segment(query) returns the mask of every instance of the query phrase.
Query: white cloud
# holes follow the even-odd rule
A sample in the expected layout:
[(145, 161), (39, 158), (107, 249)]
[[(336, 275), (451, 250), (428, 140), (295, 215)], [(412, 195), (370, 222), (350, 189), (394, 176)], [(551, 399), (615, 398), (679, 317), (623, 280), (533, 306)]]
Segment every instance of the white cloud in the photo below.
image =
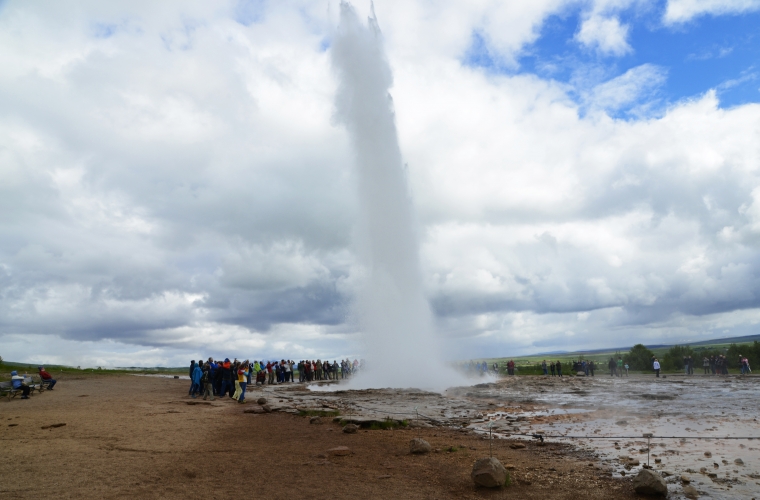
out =
[(578, 42), (587, 47), (596, 50), (601, 53), (607, 55), (621, 56), (634, 51), (627, 40), (628, 36), (629, 27), (620, 23), (620, 20), (616, 17), (605, 17), (598, 15), (592, 15), (588, 19), (584, 20), (578, 32), (576, 33), (575, 38)]
[[(201, 355), (336, 357), (360, 352), (350, 306), (360, 275), (352, 251), (355, 202), (347, 140), (342, 129), (331, 125), (335, 84), (327, 55), (332, 23), (324, 5), (267, 3), (260, 11), (239, 12), (235, 3), (173, 2), (92, 2), (61, 4), (7, 3), (0, 11), (0, 291), (0, 340), (5, 358), (101, 365), (172, 364)], [(441, 334), (457, 357), (515, 347), (526, 350), (672, 339), (742, 332), (756, 324), (758, 195), (757, 104), (720, 109), (714, 92), (623, 121), (609, 117), (655, 99), (667, 70), (645, 63), (609, 81), (574, 88), (532, 75), (489, 75), (460, 63), (474, 32), (481, 32), (507, 65), (537, 35), (543, 19), (569, 5), (558, 1), (511, 3), (483, 2), (382, 2), (376, 6), (394, 72), (393, 96), (402, 147), (419, 216), (427, 289), (436, 310)], [(617, 38), (590, 34), (589, 43), (611, 53), (628, 43), (618, 20)], [(590, 19), (610, 20), (629, 3), (607, 2), (591, 9)]]
[(704, 15), (717, 15), (736, 14), (753, 11), (760, 10), (760, 0), (669, 0), (667, 6), (664, 16), (664, 20), (666, 24), (673, 24), (687, 22), (696, 17)]

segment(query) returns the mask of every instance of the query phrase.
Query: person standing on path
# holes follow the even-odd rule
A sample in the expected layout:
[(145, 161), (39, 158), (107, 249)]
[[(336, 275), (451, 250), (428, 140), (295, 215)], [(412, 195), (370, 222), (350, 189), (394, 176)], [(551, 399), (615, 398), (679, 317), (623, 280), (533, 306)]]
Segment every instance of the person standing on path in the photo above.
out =
[(592, 377), (594, 376), (594, 372), (596, 367), (594, 362), (595, 361), (591, 360), (589, 362), (589, 369)]
[(542, 367), (544, 377), (548, 375), (547, 365), (546, 360), (543, 360), (541, 365)]
[(555, 363), (553, 362), (551, 362), (550, 365), (551, 376), (554, 377), (555, 375)]
[(653, 363), (653, 367), (656, 374), (656, 378), (659, 378), (660, 372), (660, 365), (659, 361), (655, 358)]
[(559, 377), (562, 377), (561, 364), (559, 360), (557, 361), (556, 362), (556, 367), (557, 373)]
[(193, 386), (192, 378), (193, 378), (194, 369), (196, 365), (195, 360), (191, 360), (190, 366), (189, 369), (189, 376), (191, 380), (191, 385), (188, 392), (188, 396), (192, 394)]
[(198, 364), (195, 364), (192, 374), (191, 378), (192, 382), (191, 389), (191, 397), (196, 399), (196, 395), (201, 392), (201, 379), (203, 375), (203, 372)]
[(622, 377), (623, 371), (623, 362), (622, 357), (619, 356), (617, 362), (617, 373), (618, 377)]

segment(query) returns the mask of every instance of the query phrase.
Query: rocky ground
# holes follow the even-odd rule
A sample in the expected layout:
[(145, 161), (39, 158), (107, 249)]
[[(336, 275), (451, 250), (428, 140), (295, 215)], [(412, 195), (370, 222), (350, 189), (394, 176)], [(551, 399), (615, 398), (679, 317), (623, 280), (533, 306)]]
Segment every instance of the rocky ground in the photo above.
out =
[[(192, 496), (252, 494), (269, 498), (416, 498), (615, 499), (635, 498), (630, 477), (613, 477), (614, 469), (596, 459), (595, 453), (566, 444), (506, 439), (489, 440), (471, 426), (498, 408), (492, 400), (473, 401), (464, 396), (445, 396), (417, 391), (363, 391), (316, 393), (299, 386), (256, 388), (243, 406), (227, 398), (204, 402), (187, 396), (188, 381), (124, 375), (62, 378), (54, 391), (34, 395), (30, 401), (0, 399), (0, 437), (5, 458), (0, 464), (0, 498), (186, 498)], [(469, 476), (475, 460), (492, 454), (508, 468), (512, 486), (494, 490), (476, 487)], [(428, 454), (410, 454), (409, 442), (414, 438), (426, 439), (433, 449)], [(359, 424), (358, 433), (343, 433), (344, 422), (333, 421), (335, 410), (345, 419)], [(513, 415), (510, 428), (520, 428), (529, 421)], [(266, 397), (266, 408), (255, 401)]]

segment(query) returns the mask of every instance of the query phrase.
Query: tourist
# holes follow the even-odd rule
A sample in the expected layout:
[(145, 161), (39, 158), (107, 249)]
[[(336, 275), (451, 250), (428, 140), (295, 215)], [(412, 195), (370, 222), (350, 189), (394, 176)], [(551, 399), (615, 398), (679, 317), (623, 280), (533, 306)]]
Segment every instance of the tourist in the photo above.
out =
[(611, 357), (608, 363), (608, 367), (610, 371), (611, 377), (614, 377), (616, 373), (616, 364), (614, 358), (615, 357)]
[(511, 360), (507, 363), (507, 367), (508, 375), (514, 375), (514, 370), (515, 364), (513, 360)]
[(618, 377), (622, 377), (623, 371), (623, 362), (622, 357), (619, 356), (617, 362), (617, 373)]
[(590, 361), (589, 362), (589, 367), (590, 373), (593, 378), (594, 375), (595, 368), (595, 364), (593, 360), (592, 360)]
[(551, 376), (554, 377), (555, 375), (555, 363), (553, 362), (551, 362), (550, 365)]
[(708, 374), (710, 369), (710, 360), (707, 358), (709, 357), (704, 357), (703, 360), (703, 364), (704, 374)]
[(189, 376), (191, 380), (191, 385), (188, 392), (189, 396), (192, 392), (193, 388), (193, 384), (192, 380), (194, 371), (196, 364), (195, 360), (191, 360), (189, 370)]
[(11, 371), (11, 376), (12, 388), (15, 390), (22, 390), (22, 395), (21, 399), (29, 399), (29, 396), (31, 388), (25, 382), (25, 376), (18, 375), (17, 371)]
[(196, 395), (201, 392), (201, 379), (203, 375), (203, 371), (198, 364), (194, 364), (194, 366), (191, 378), (192, 383), (191, 386), (191, 397), (196, 399)]
[(541, 365), (543, 373), (544, 376), (548, 375), (548, 372), (546, 360), (543, 360)]
[(249, 378), (250, 372), (249, 365), (249, 361), (247, 360), (242, 363), (242, 364), (238, 370), (238, 383), (240, 388), (240, 392), (237, 398), (238, 402), (242, 404), (245, 402), (245, 394), (247, 385)]
[(203, 373), (201, 379), (201, 384), (203, 396), (203, 400), (207, 400), (207, 396), (212, 401), (214, 401), (214, 391), (212, 383), (213, 377), (211, 368), (213, 361), (204, 363), (203, 368)]
[(555, 368), (556, 366), (557, 375), (560, 377), (562, 377), (561, 365), (560, 361), (556, 361)]
[(52, 376), (45, 370), (43, 366), (38, 366), (39, 375), (42, 381), (43, 385), (46, 385), (48, 390), (53, 390), (56, 383), (56, 380), (52, 378)]
[(656, 378), (659, 378), (660, 372), (660, 365), (659, 361), (655, 358), (653, 364), (653, 368), (656, 374)]
[(629, 366), (627, 363), (624, 366), (626, 378), (627, 377), (629, 376)]
[(225, 359), (220, 370), (221, 374), (221, 385), (220, 396), (223, 397), (229, 394), (231, 398), (233, 394), (233, 384), (232, 382), (233, 378), (232, 365), (229, 358), (225, 358)]

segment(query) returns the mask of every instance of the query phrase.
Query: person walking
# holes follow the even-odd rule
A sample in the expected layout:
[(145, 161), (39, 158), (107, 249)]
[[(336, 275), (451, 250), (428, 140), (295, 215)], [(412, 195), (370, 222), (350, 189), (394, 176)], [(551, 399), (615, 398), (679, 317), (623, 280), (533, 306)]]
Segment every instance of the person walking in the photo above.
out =
[(557, 373), (559, 377), (562, 377), (561, 364), (559, 360), (557, 362), (556, 360), (556, 365), (555, 365)]
[(203, 372), (198, 364), (195, 364), (192, 374), (191, 378), (192, 382), (191, 389), (191, 397), (194, 398), (201, 392), (201, 386), (200, 386), (202, 375), (203, 377)]
[(622, 377), (623, 373), (623, 362), (622, 357), (619, 356), (617, 362), (616, 369), (617, 367), (617, 373), (618, 377)]
[(592, 377), (594, 377), (594, 372), (596, 367), (594, 362), (595, 361), (591, 360), (589, 362), (589, 369)]
[(653, 368), (655, 372), (656, 376), (656, 378), (659, 378), (660, 372), (660, 365), (659, 361), (655, 358), (653, 364)]
[(195, 360), (191, 360), (189, 370), (189, 376), (191, 380), (191, 385), (188, 392), (188, 396), (192, 394), (193, 386), (192, 378), (196, 364)]

